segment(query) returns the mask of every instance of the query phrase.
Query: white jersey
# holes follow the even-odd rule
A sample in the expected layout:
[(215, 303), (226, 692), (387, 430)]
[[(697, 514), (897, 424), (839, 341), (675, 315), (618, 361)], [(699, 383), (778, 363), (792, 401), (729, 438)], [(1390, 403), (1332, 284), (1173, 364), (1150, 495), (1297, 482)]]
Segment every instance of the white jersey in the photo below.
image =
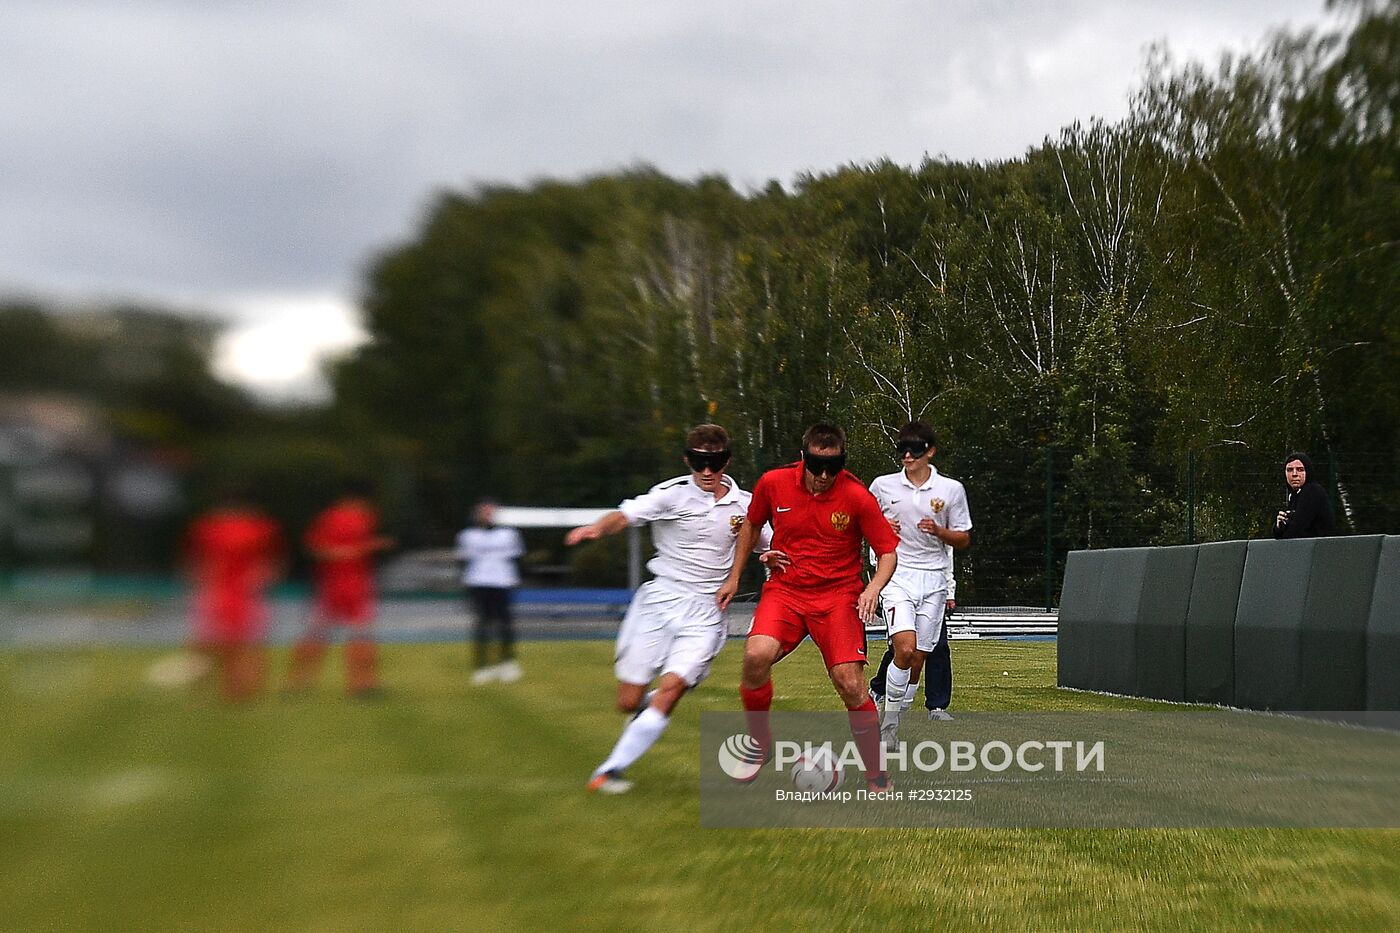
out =
[[(656, 553), (646, 567), (657, 577), (711, 594), (717, 591), (726, 579), (734, 559), (735, 543), (745, 518), (751, 496), (726, 475), (728, 489), (721, 498), (702, 490), (688, 474), (658, 484), (642, 495), (622, 502), (618, 507), (631, 525), (651, 524)], [(759, 549), (767, 549), (772, 531), (765, 526), (760, 537)]]
[(461, 532), (457, 537), (456, 556), (467, 563), (462, 578), (463, 585), (470, 587), (511, 588), (519, 585), (520, 580), (515, 561), (524, 554), (523, 540), (516, 528), (502, 527), (472, 527)]
[(900, 522), (900, 542), (897, 550), (898, 568), (925, 571), (941, 571), (950, 577), (952, 570), (951, 547), (947, 547), (940, 539), (917, 528), (919, 520), (930, 518), (943, 527), (956, 531), (971, 531), (972, 523), (964, 487), (960, 482), (943, 476), (932, 466), (930, 477), (917, 488), (902, 471), (878, 477), (869, 486), (886, 517)]

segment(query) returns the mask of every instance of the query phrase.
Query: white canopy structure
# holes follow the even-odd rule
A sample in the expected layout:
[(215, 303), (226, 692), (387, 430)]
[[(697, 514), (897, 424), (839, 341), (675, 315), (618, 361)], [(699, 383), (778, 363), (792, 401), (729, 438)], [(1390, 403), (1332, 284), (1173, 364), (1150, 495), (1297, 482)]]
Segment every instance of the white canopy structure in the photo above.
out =
[[(614, 509), (604, 508), (561, 508), (509, 506), (501, 505), (496, 508), (495, 520), (498, 525), (520, 528), (571, 528), (592, 523)], [(641, 540), (639, 528), (630, 526), (627, 531), (628, 545), (628, 584), (630, 589), (636, 590), (642, 582)]]

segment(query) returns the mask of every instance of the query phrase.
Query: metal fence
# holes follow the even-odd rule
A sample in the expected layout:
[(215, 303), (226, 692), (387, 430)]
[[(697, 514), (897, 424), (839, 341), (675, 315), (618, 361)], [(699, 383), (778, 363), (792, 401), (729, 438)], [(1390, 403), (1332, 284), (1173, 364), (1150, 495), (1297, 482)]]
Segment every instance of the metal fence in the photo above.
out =
[[(940, 468), (966, 485), (974, 517), (974, 546), (958, 555), (958, 599), (977, 605), (1057, 605), (1065, 558), (1071, 550), (1152, 545), (1178, 545), (1271, 536), (1273, 518), (1285, 501), (1282, 457), (1231, 447), (1199, 451), (1136, 450), (1118, 458), (1045, 449), (970, 450), (948, 456)], [(1322, 454), (1313, 458), (1318, 480), (1330, 490), (1340, 534), (1394, 533), (1400, 529), (1400, 482), (1390, 458)]]
[[(1029, 446), (1022, 448), (961, 448), (940, 453), (937, 466), (966, 485), (974, 523), (973, 546), (955, 557), (960, 605), (1050, 607), (1057, 605), (1066, 554), (1075, 549), (1184, 544), (1268, 536), (1273, 516), (1283, 503), (1282, 456), (1225, 446), (1202, 451), (1126, 448), (1116, 456)], [(0, 589), (30, 578), (99, 580), (117, 571), (168, 578), (175, 565), (180, 519), (173, 513), (121, 507), (124, 487), (101, 469), (70, 460), (24, 470), (0, 466)], [(1392, 458), (1323, 453), (1314, 457), (1319, 480), (1330, 489), (1341, 534), (1400, 533), (1400, 475)], [(532, 586), (627, 587), (637, 551), (650, 554), (650, 536), (613, 538), (572, 549), (562, 546), (563, 529), (527, 529), (526, 580)], [(424, 547), (390, 556), (385, 579), (423, 581), (407, 588), (451, 590), (457, 584), (450, 535), (404, 528), (405, 518), (386, 515), (400, 541), (417, 541)], [(757, 572), (744, 582), (746, 593), (758, 589)], [(287, 528), (290, 541), (297, 541), (302, 529)]]

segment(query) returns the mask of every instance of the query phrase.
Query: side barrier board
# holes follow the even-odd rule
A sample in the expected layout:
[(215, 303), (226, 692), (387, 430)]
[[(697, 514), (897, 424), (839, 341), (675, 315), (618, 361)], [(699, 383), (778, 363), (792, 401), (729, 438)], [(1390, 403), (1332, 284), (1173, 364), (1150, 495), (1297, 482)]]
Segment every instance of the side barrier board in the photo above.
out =
[(1366, 634), (1367, 673), (1366, 682), (1367, 710), (1400, 710), (1400, 536), (1386, 536), (1383, 541), (1378, 560), (1375, 585), (1369, 613)]
[(1196, 546), (1197, 558), (1192, 581), (1185, 636), (1185, 697), (1186, 701), (1230, 705), (1234, 699), (1234, 626), (1247, 550), (1246, 541), (1230, 541)]
[(1057, 634), (1057, 682), (1059, 686), (1083, 689), (1099, 689), (1094, 682), (1090, 656), (1091, 632), (1099, 606), (1104, 564), (1102, 552), (1074, 551), (1068, 555), (1059, 611)]
[(1366, 635), (1373, 594), (1379, 582), (1377, 571), (1383, 536), (1356, 536), (1318, 539), (1314, 550), (1307, 601), (1304, 608), (1300, 650), (1300, 710), (1366, 710)]
[(1072, 552), (1067, 563), (1059, 625), (1060, 685), (1147, 697), (1286, 711), (1400, 709), (1400, 537), (1351, 536), (1290, 541), (1237, 541), (1185, 547), (1122, 549)]
[(1249, 541), (1234, 628), (1234, 705), (1253, 709), (1302, 710), (1300, 689), (1302, 628), (1308, 585), (1317, 539), (1283, 541), (1267, 540)]
[(1058, 623), (1057, 652), (1060, 666), (1057, 682), (1062, 686), (1129, 694), (1136, 690), (1136, 657), (1137, 617), (1146, 574), (1148, 549), (1106, 549), (1073, 552), (1069, 555)]
[(1098, 636), (1092, 644), (1093, 668), (1097, 674), (1098, 689), (1131, 696), (1136, 690), (1136, 666), (1138, 619), (1148, 567), (1148, 559), (1153, 549), (1136, 548), (1132, 549), (1112, 549), (1101, 552), (1105, 560), (1103, 581), (1100, 591)]
[(1134, 695), (1176, 701), (1185, 700), (1186, 678), (1186, 625), (1199, 549), (1194, 546), (1153, 548), (1149, 550), (1136, 622)]

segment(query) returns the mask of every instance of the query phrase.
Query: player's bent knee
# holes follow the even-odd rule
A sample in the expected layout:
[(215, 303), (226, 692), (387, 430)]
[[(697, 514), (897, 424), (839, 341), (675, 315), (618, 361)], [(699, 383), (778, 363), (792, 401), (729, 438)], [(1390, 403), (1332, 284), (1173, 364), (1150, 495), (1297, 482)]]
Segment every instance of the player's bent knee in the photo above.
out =
[(867, 690), (855, 690), (839, 689), (838, 693), (843, 703), (848, 710), (854, 710), (864, 706), (866, 702), (871, 702)]
[(835, 688), (848, 708), (854, 708), (863, 704), (868, 695), (867, 688), (862, 669), (853, 665), (852, 667), (838, 671), (833, 670), (830, 675)]
[(773, 666), (777, 659), (778, 652), (776, 646), (771, 647), (753, 644), (751, 641), (747, 646), (743, 660), (742, 668), (744, 681), (755, 688), (768, 680)]

